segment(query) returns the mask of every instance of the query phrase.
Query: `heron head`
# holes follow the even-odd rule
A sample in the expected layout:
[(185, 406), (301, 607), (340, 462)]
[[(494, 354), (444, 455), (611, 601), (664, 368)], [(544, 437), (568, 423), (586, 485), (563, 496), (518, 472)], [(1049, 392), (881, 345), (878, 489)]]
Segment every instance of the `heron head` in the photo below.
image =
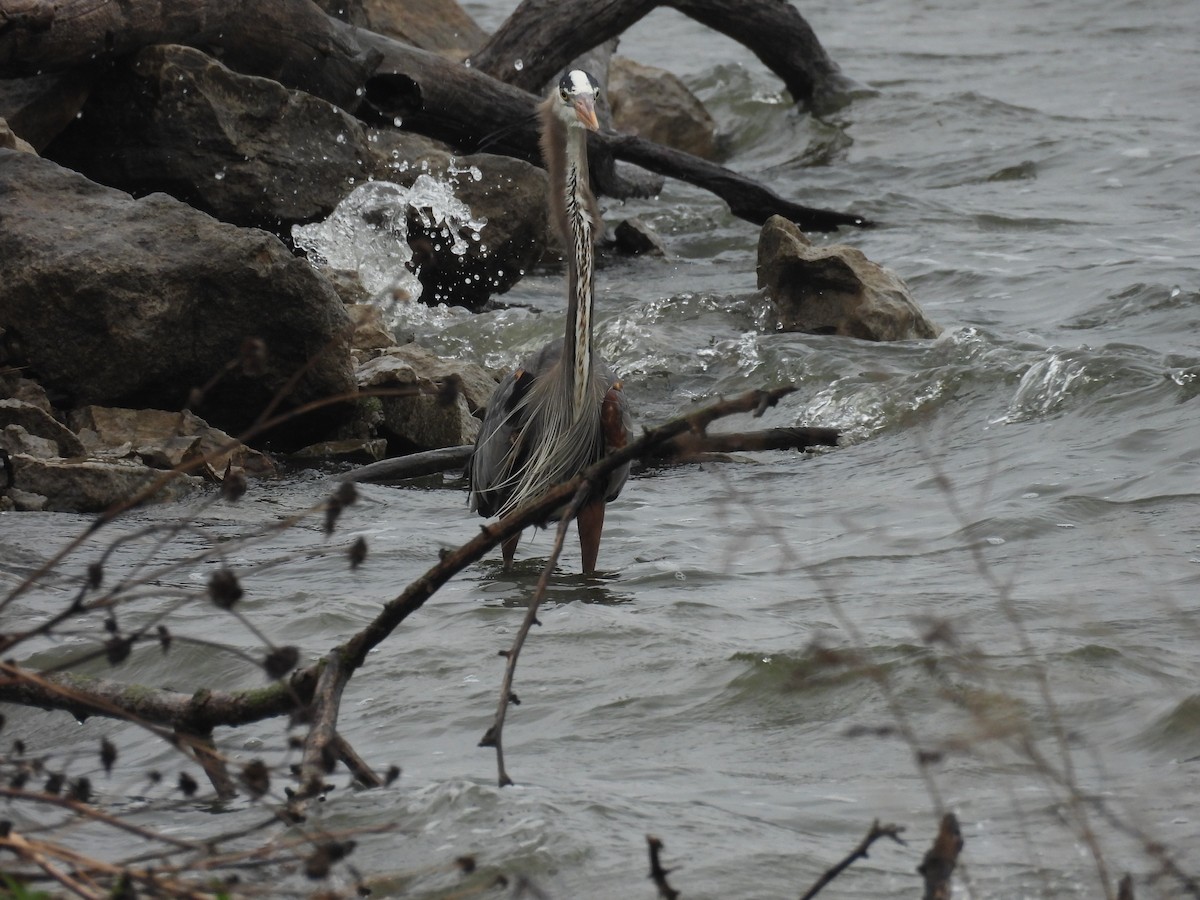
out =
[(576, 69), (567, 72), (559, 82), (557, 93), (559, 102), (555, 106), (556, 114), (569, 127), (581, 127), (591, 131), (598, 131), (599, 125), (597, 120), (595, 106), (600, 90), (598, 82), (588, 73), (582, 70)]

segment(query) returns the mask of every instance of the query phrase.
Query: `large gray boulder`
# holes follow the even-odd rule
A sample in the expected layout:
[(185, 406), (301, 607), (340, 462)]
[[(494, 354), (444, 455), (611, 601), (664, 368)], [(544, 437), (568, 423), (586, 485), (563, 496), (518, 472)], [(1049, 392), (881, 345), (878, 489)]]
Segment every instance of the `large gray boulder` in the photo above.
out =
[(370, 167), (366, 133), (355, 118), (327, 101), (288, 88), (270, 79), (239, 74), (198, 50), (178, 44), (148, 46), (96, 82), (78, 120), (44, 150), (44, 155), (98, 182), (140, 195), (161, 190), (226, 222), (286, 233), (293, 223), (325, 217), (354, 185), (367, 179)]
[[(60, 409), (90, 404), (168, 409), (190, 407), (222, 430), (239, 435), (281, 394), (280, 411), (355, 390), (349, 350), (349, 318), (331, 285), (269, 233), (227, 225), (161, 194), (137, 200), (31, 154), (0, 149), (0, 326), (9, 364), (24, 368), (46, 388)], [(275, 429), (272, 436), (282, 443), (309, 443), (348, 414), (343, 406), (330, 406)]]
[(813, 246), (794, 223), (780, 216), (773, 216), (763, 226), (758, 247), (758, 286), (766, 290), (780, 330), (846, 336), (875, 341), (889, 341), (936, 338), (942, 330), (923, 313), (900, 278), (866, 258), (862, 252), (846, 245)]
[(421, 285), (421, 301), (482, 308), (493, 294), (506, 292), (545, 252), (546, 178), (539, 168), (518, 160), (484, 153), (461, 158), (431, 139), (387, 129), (373, 131), (336, 106), (268, 79), (240, 74), (192, 47), (160, 44), (143, 49), (96, 83), (79, 119), (45, 149), (45, 155), (95, 181), (139, 195), (161, 190), (228, 223), (265, 228), (287, 239), (295, 225), (324, 220), (357, 187), (370, 180), (388, 181), (409, 189), (421, 173), (453, 183), (455, 197), (471, 208), (471, 217), (488, 221), (463, 253), (443, 237), (444, 225), (425, 214), (419, 200), (402, 212)]

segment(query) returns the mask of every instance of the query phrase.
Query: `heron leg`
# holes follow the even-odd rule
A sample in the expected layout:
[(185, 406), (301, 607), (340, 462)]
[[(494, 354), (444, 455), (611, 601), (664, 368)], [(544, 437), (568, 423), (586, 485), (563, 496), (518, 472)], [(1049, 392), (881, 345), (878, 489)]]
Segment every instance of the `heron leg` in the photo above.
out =
[(577, 517), (577, 526), (582, 556), (584, 574), (593, 574), (595, 571), (602, 530), (605, 516), (606, 504), (602, 498), (588, 503), (581, 508)]
[(504, 570), (510, 569), (512, 565), (515, 553), (521, 534), (520, 532), (502, 542), (501, 546), (503, 559), (503, 566)]

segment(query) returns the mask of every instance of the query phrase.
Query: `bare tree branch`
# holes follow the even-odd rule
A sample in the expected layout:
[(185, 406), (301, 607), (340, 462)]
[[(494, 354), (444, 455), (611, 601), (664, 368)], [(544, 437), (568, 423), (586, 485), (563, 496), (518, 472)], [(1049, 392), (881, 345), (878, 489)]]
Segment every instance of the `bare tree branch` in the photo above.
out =
[(473, 66), (497, 78), (536, 93), (574, 59), (597, 45), (618, 36), (657, 7), (671, 7), (743, 44), (783, 81), (797, 104), (823, 109), (837, 104), (836, 96), (854, 86), (828, 55), (812, 29), (792, 4), (783, 0), (742, 0), (735, 4), (722, 0), (524, 0), (486, 43), (470, 57)]
[(845, 858), (837, 864), (829, 869), (801, 896), (800, 900), (810, 900), (818, 894), (821, 890), (857, 860), (867, 858), (869, 849), (874, 842), (883, 837), (887, 837), (901, 845), (905, 843), (900, 836), (905, 827), (892, 824), (882, 825), (877, 818), (867, 833), (854, 850)]
[(569, 524), (592, 491), (593, 483), (586, 481), (578, 487), (568, 506), (562, 511), (551, 552), (543, 568), (534, 592), (528, 604), (526, 613), (510, 648), (505, 654), (506, 664), (497, 711), (493, 722), (478, 745), (494, 747), (496, 751), (499, 787), (505, 787), (514, 784), (505, 769), (502, 742), (503, 726), (510, 703), (518, 702), (512, 690), (516, 666), (520, 652), (533, 625), (538, 624), (537, 613), (548, 586), (549, 580), (562, 549)]

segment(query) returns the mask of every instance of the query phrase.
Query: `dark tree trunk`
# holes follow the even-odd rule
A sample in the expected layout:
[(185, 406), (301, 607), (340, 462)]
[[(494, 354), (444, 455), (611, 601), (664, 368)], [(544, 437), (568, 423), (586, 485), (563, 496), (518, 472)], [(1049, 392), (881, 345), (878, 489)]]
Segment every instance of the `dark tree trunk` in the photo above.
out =
[(839, 106), (847, 91), (857, 88), (828, 55), (811, 27), (792, 4), (786, 0), (651, 0), (524, 0), (492, 38), (471, 57), (472, 65), (490, 75), (536, 93), (568, 63), (596, 45), (619, 35), (658, 6), (671, 7), (743, 44), (781, 78), (798, 105), (820, 111)]
[[(383, 56), (378, 74), (367, 82), (366, 100), (388, 119), (399, 116), (405, 128), (451, 143), (465, 152), (502, 152), (540, 164), (537, 122), (533, 112), (538, 99), (524, 91), (489, 77), (471, 67), (458, 66), (434, 55), (367, 32), (360, 32), (360, 41)], [(611, 152), (615, 158), (667, 176), (684, 180), (710, 191), (726, 201), (734, 215), (761, 226), (771, 215), (780, 214), (808, 230), (831, 231), (845, 225), (864, 227), (872, 224), (862, 216), (810, 207), (784, 199), (761, 184), (714, 163), (631, 135), (611, 133), (589, 135), (590, 147)]]

